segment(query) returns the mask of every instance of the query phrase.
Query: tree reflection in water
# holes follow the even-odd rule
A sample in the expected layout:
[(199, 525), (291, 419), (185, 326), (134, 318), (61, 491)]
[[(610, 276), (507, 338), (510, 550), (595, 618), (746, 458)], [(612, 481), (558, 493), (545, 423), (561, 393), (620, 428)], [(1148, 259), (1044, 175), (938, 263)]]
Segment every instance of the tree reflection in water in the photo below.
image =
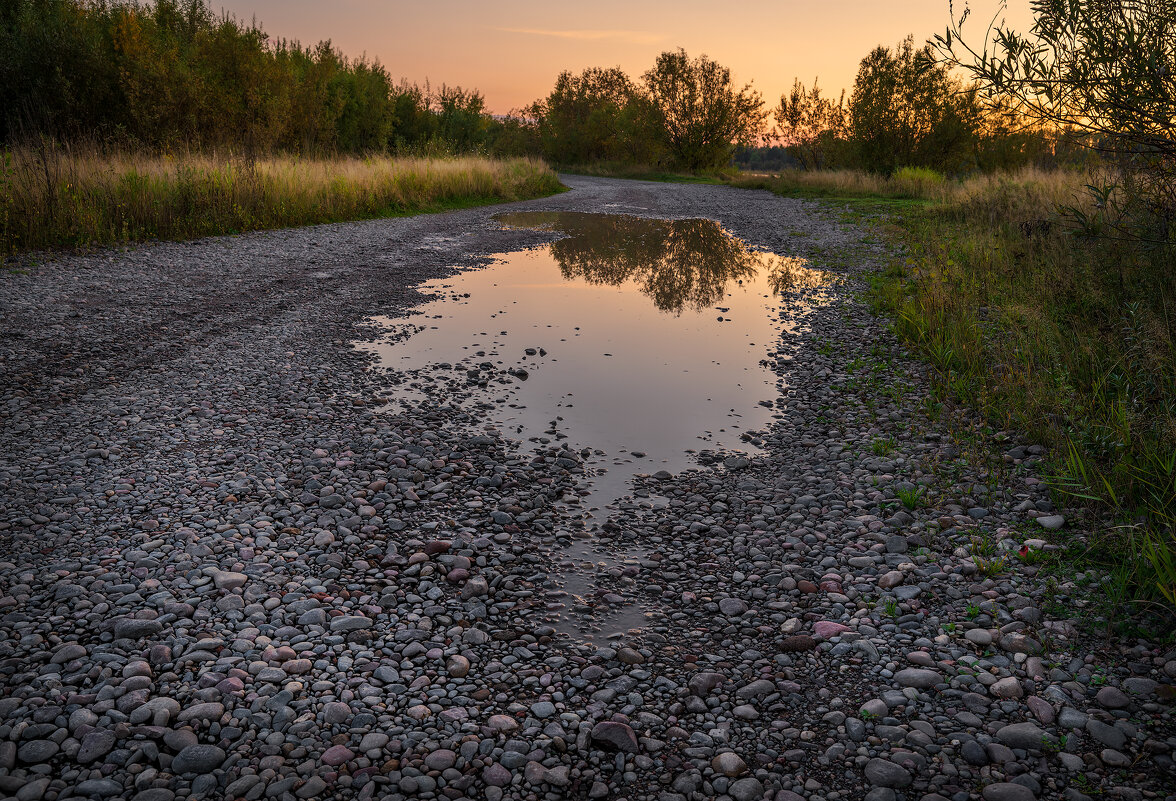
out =
[(720, 303), (730, 282), (741, 282), (764, 271), (773, 293), (827, 285), (826, 275), (805, 266), (805, 260), (755, 251), (710, 219), (669, 220), (644, 218), (626, 215), (573, 212), (518, 212), (499, 215), (496, 219), (507, 227), (552, 230), (568, 235), (549, 246), (565, 279), (581, 279), (591, 284), (618, 286), (631, 280), (661, 311), (679, 315), (686, 309), (697, 312)]

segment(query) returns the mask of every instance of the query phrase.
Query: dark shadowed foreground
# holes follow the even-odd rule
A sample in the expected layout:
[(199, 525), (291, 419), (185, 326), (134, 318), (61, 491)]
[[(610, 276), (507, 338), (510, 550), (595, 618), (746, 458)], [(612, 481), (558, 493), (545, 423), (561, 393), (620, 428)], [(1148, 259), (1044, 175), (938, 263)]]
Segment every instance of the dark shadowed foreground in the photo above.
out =
[[(966, 448), (922, 415), (927, 378), (854, 296), (881, 250), (818, 205), (730, 188), (575, 179), (570, 194), (510, 207), (714, 219), (746, 242), (845, 276), (828, 305), (806, 304), (775, 345), (769, 365), (782, 382), (770, 425), (749, 434), (757, 452), (639, 479), (594, 532), (572, 499), (592, 491), (591, 442), (515, 443), (485, 430), (486, 411), (436, 382), (432, 402), (399, 411), (393, 377), (352, 344), (380, 333), (365, 320), (406, 310), (422, 298), (409, 287), (459, 266), (554, 239), (555, 233), (499, 226), (490, 209), (292, 230), (61, 258), (2, 278), (0, 487), (0, 792), (22, 798), (397, 798), (868, 799), (1162, 797), (1172, 785), (1174, 654), (1144, 643), (1092, 641), (1074, 624), (1089, 596), (1085, 577), (1048, 581), (1038, 571), (1068, 523), (1051, 505), (1037, 470), (1040, 448), (1009, 440), (1001, 479), (982, 474)], [(574, 613), (601, 631), (591, 645), (547, 622), (567, 598), (566, 548), (589, 536), (599, 550), (640, 554), (586, 575)], [(618, 610), (641, 608), (638, 627), (606, 637)]]

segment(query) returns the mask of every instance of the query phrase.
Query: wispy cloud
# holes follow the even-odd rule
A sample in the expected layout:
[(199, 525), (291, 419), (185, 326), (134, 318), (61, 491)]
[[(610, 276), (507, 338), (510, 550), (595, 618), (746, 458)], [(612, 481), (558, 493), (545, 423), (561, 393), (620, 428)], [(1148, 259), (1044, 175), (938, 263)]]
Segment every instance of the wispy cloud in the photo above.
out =
[(586, 41), (600, 41), (609, 40), (635, 44), (654, 44), (665, 38), (659, 35), (637, 31), (615, 30), (563, 30), (520, 28), (508, 28), (500, 27), (495, 30), (511, 33)]

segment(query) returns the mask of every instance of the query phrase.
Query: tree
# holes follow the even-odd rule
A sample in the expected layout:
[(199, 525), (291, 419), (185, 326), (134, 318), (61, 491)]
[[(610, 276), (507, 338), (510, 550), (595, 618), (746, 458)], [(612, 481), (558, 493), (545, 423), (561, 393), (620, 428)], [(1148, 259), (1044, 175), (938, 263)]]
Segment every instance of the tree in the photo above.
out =
[(683, 49), (661, 53), (653, 67), (643, 76), (658, 134), (676, 165), (691, 170), (711, 169), (725, 164), (729, 159), (734, 146), (751, 144), (762, 130), (766, 114), (761, 96), (749, 84), (737, 90), (733, 86), (729, 69), (703, 55), (691, 60)]
[(981, 43), (967, 41), (962, 32), (971, 10), (967, 8), (935, 42), (946, 64), (962, 67), (976, 80), (985, 101), (1006, 104), (1029, 123), (1081, 134), (1081, 140), (1113, 166), (1116, 175), (1092, 187), (1098, 213), (1071, 210), (1088, 232), (1108, 227), (1114, 234), (1169, 248), (1176, 239), (1176, 3), (1171, 0), (1037, 0), (1033, 4), (1034, 22), (1029, 34), (1021, 34), (993, 20)]
[(847, 124), (847, 115), (844, 90), (836, 104), (822, 95), (816, 79), (810, 91), (797, 78), (790, 93), (781, 96), (780, 103), (774, 111), (779, 136), (787, 143), (789, 151), (806, 170), (820, 169), (830, 166), (832, 152), (844, 137)]
[(463, 90), (460, 86), (450, 87), (443, 83), (435, 98), (438, 127), (438, 136), (441, 142), (449, 148), (456, 152), (472, 150), (483, 144), (487, 118), (484, 113), (484, 97), (476, 90)]
[(595, 161), (627, 161), (639, 163), (650, 159), (649, 137), (644, 135), (645, 105), (638, 89), (621, 69), (615, 68), (588, 68), (578, 75), (566, 71), (561, 74), (548, 97), (531, 105), (524, 112), (536, 121), (544, 155), (553, 161), (565, 164), (583, 164)]
[(972, 166), (979, 115), (975, 94), (952, 77), (947, 67), (937, 63), (933, 49), (929, 45), (918, 50), (914, 49), (913, 37), (908, 37), (896, 48), (878, 47), (861, 61), (849, 105), (849, 136), (857, 163), (866, 170), (888, 174), (903, 166), (922, 166), (947, 171), (958, 171)]

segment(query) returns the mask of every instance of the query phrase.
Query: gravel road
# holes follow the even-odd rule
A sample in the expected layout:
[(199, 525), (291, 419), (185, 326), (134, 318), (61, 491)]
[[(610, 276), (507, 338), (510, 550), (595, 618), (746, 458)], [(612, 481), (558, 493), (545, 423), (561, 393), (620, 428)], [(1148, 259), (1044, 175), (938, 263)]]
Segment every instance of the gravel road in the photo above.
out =
[(607, 537), (645, 554), (638, 564), (599, 573), (600, 606), (641, 602), (655, 611), (646, 628), (602, 645), (575, 641), (546, 622), (561, 585), (557, 565), (570, 524), (563, 502), (590, 480), (575, 451), (554, 447), (535, 456), (479, 431), (478, 412), (442, 403), (409, 419), (382, 411), (382, 377), (351, 343), (367, 334), (366, 318), (411, 309), (415, 283), (551, 238), (543, 233), (499, 229), (490, 218), (501, 206), (438, 215), (331, 225), (49, 258), (0, 277), (0, 796), (24, 799), (608, 798), (613, 799), (938, 799), (1174, 798), (1176, 654), (1146, 642), (1093, 638), (1077, 620), (1096, 592), (1098, 576), (1045, 577), (1053, 538), (1082, 534), (1050, 501), (1040, 473), (1041, 449), (1008, 435), (990, 468), (962, 423), (928, 418), (928, 376), (857, 299), (866, 273), (884, 260), (881, 245), (822, 205), (722, 187), (565, 177), (570, 193), (506, 207), (713, 218), (753, 245), (800, 256), (845, 276), (833, 303), (799, 312), (802, 331), (780, 341), (775, 368), (786, 381), (776, 424), (758, 435), (764, 453), (644, 481), (668, 506), (624, 505), (608, 520)]

